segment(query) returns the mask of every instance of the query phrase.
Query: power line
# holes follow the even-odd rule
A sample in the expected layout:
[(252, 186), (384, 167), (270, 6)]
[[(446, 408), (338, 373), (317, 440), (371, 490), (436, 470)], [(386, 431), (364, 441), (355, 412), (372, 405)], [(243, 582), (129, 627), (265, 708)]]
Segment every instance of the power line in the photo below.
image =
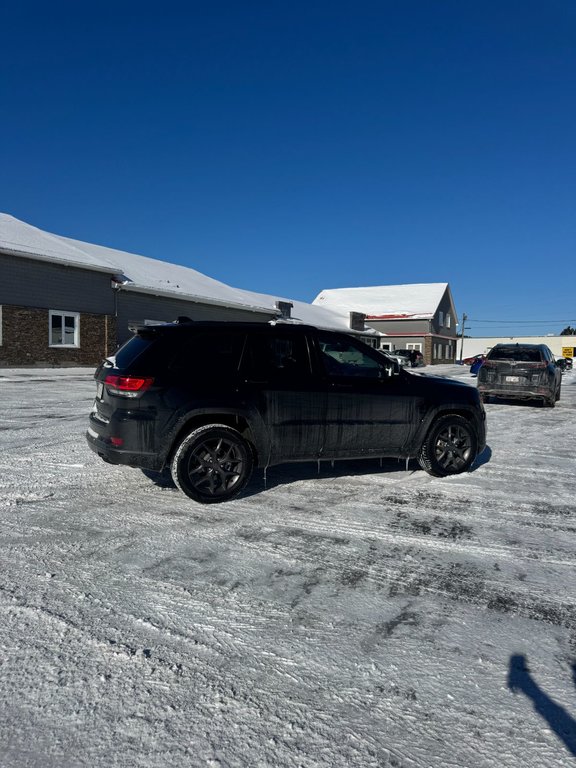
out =
[(500, 323), (500, 325), (516, 325), (520, 323), (531, 325), (535, 325), (538, 323), (572, 323), (576, 322), (574, 319), (568, 320), (476, 320), (472, 317), (466, 319), (473, 323)]

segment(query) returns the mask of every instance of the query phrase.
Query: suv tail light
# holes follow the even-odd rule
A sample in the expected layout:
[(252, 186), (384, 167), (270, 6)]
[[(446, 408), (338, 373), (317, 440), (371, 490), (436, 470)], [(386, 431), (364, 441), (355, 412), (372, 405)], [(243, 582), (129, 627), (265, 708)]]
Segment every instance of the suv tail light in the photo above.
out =
[(135, 398), (140, 396), (151, 387), (154, 381), (153, 377), (138, 377), (122, 376), (110, 374), (106, 376), (104, 383), (109, 394), (130, 398)]

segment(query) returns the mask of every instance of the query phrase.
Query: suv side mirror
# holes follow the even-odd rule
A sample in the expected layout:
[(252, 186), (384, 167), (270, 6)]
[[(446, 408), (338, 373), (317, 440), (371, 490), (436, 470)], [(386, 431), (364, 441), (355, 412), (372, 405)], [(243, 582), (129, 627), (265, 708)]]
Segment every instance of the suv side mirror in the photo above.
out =
[(386, 380), (399, 375), (400, 367), (399, 363), (391, 360), (389, 365), (386, 365), (383, 370), (384, 370), (384, 374), (381, 380), (385, 381)]

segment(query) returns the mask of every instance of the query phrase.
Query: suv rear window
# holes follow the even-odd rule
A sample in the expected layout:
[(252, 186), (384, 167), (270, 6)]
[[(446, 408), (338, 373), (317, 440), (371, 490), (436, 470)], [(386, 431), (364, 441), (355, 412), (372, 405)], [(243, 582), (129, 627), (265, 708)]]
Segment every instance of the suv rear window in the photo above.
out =
[(135, 361), (155, 343), (152, 338), (139, 335), (135, 335), (124, 344), (116, 353), (114, 357), (115, 361), (115, 367), (121, 370), (124, 370), (134, 365)]
[(537, 348), (529, 348), (513, 346), (514, 347), (495, 347), (487, 354), (487, 359), (492, 360), (510, 360), (522, 362), (541, 362), (542, 358), (541, 351)]

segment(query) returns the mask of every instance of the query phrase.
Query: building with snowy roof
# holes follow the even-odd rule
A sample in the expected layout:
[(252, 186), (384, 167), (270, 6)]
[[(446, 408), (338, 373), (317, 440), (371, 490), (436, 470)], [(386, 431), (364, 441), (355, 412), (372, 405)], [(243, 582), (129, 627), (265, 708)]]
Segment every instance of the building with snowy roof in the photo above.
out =
[(422, 352), (426, 364), (454, 362), (457, 349), (457, 317), (449, 283), (421, 283), (416, 284), (345, 288), (324, 290), (314, 300), (313, 304), (329, 309), (344, 316), (352, 312), (363, 313), (368, 325), (382, 333), (381, 348), (385, 350), (412, 349)]
[[(261, 321), (281, 320), (304, 323), (327, 329), (363, 333), (363, 318), (356, 313), (346, 315), (320, 306), (235, 288), (188, 267), (49, 233), (6, 214), (0, 213), (0, 366), (40, 365), (95, 365), (131, 335), (130, 327), (133, 322), (163, 322), (186, 316), (194, 320)], [(369, 327), (365, 332), (368, 336), (377, 337), (379, 333)]]

